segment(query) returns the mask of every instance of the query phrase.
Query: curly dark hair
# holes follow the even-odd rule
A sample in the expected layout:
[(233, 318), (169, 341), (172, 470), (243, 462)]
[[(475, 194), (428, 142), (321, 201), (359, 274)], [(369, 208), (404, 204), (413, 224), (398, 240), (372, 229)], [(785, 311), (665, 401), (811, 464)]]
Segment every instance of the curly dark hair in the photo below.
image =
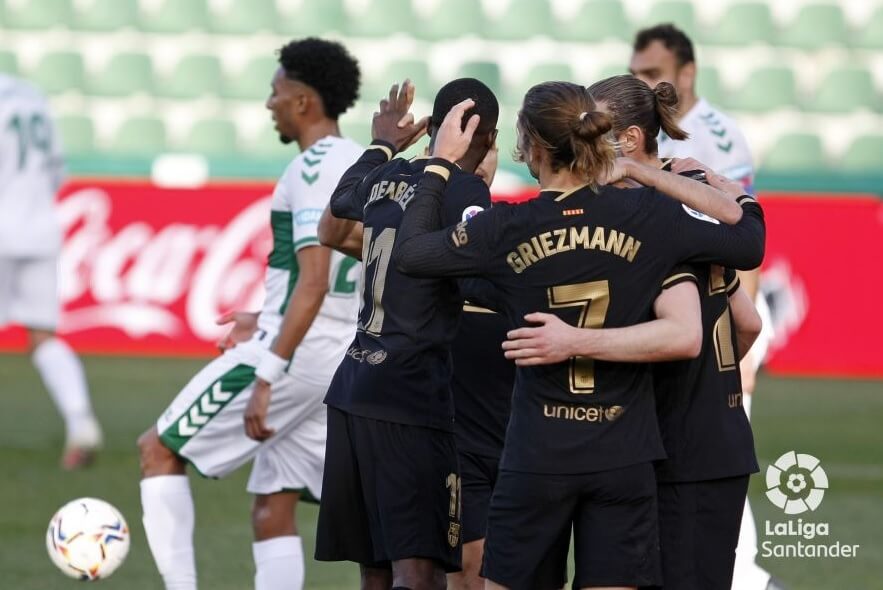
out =
[(336, 119), (355, 103), (358, 98), (361, 74), (357, 60), (350, 54), (344, 46), (337, 42), (311, 37), (289, 42), (278, 51), (280, 64), (289, 79), (301, 81), (315, 89), (321, 97), (325, 113), (329, 118)]

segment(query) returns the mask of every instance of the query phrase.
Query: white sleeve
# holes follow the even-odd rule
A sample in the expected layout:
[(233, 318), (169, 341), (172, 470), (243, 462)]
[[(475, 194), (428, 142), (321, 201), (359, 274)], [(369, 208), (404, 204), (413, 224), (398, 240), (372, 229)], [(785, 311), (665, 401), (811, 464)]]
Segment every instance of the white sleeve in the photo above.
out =
[[(324, 165), (318, 164), (311, 165), (302, 158), (287, 180), (287, 192), (291, 208), (292, 215), (293, 249), (295, 253), (302, 248), (319, 245), (318, 232), (319, 221), (332, 192), (336, 185), (336, 181)], [(327, 186), (332, 179), (331, 186)]]

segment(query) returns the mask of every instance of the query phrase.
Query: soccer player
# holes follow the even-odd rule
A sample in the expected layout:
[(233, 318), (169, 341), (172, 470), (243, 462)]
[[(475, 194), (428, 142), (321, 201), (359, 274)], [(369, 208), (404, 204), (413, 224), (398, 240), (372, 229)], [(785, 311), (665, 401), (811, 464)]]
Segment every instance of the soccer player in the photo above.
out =
[(138, 441), (141, 458), (143, 520), (150, 548), (167, 589), (196, 589), (193, 541), (194, 508), (186, 471), (188, 462), (203, 476), (219, 478), (255, 458), (247, 489), (255, 496), (252, 518), (257, 590), (298, 589), (304, 585), (303, 548), (295, 527), (294, 514), (298, 498), (317, 499), (321, 493), (327, 415), (322, 401), (334, 369), (340, 361), (353, 334), (358, 304), (356, 285), (358, 262), (319, 245), (317, 223), (341, 175), (363, 149), (339, 134), (338, 119), (357, 99), (360, 75), (357, 62), (339, 43), (310, 38), (290, 42), (281, 49), (267, 104), (283, 143), (297, 142), (302, 153), (292, 161), (274, 189), (270, 214), (273, 242), (265, 278), (266, 299), (256, 320), (247, 314), (234, 315), (234, 342), (255, 329), (251, 338), (230, 348), (200, 371), (184, 388), (158, 420)]
[(415, 123), (409, 112), (415, 89), (408, 80), (400, 88), (395, 85), (373, 119), (373, 143), (342, 179), (331, 200), (331, 214), (343, 219), (341, 235), (352, 221), (363, 223), (363, 300), (356, 337), (336, 373), (325, 402), (329, 405), (324, 497), (321, 503), (317, 534), (316, 558), (325, 561), (352, 561), (360, 564), (363, 589), (445, 588), (445, 573), (461, 569), (460, 479), (454, 433), (454, 410), (450, 386), (450, 346), (464, 302), (456, 281), (410, 278), (389, 264), (402, 216), (412, 201), (418, 180), (425, 174), (426, 158), (392, 158), (428, 129), (434, 141), (436, 131), (450, 107), (471, 96), (483, 122), (457, 159), (459, 165), (451, 180), (451, 195), (441, 213), (446, 224), (459, 222), (490, 206), (489, 186), (474, 173), (495, 141), (499, 102), (487, 86), (475, 79), (466, 78), (449, 82), (436, 94), (431, 120)]
[[(511, 407), (511, 400), (515, 376), (515, 364), (506, 360), (499, 347), (506, 337), (508, 325), (505, 317), (491, 310), (466, 302), (461, 320), (451, 347), (453, 369), (451, 380), (455, 412), (455, 434), (460, 467), (462, 515), (462, 571), (448, 574), (448, 587), (452, 590), (480, 590), (484, 588), (484, 580), (480, 574), (489, 504), (498, 475), (498, 469)], [(497, 168), (498, 151), (494, 146), (476, 172), (490, 188)]]
[[(689, 135), (689, 139), (679, 140), (668, 138), (664, 133), (660, 137), (659, 152), (662, 157), (693, 157), (724, 176), (741, 183), (747, 192), (753, 192), (753, 162), (746, 139), (734, 121), (695, 92), (696, 68), (693, 44), (687, 35), (671, 24), (661, 24), (638, 32), (634, 40), (633, 51), (629, 68), (632, 73), (652, 87), (662, 80), (675, 85), (679, 99), (678, 123)], [(778, 582), (754, 562), (757, 552), (757, 537), (753, 516), (746, 498), (733, 590), (774, 590), (779, 587)], [(756, 372), (772, 336), (768, 307), (762, 296), (758, 297), (759, 268), (739, 273), (742, 285), (765, 319), (764, 328), (753, 348), (740, 363), (744, 396), (742, 401), (745, 412), (750, 417), (751, 401), (756, 379)]]
[[(612, 128), (608, 115), (598, 112), (584, 87), (560, 81), (536, 85), (527, 92), (518, 120), (520, 154), (543, 189), (537, 198), (517, 206), (501, 204), (464, 222), (443, 229), (442, 206), (454, 194), (447, 185), (478, 121), (472, 116), (463, 131), (462, 118), (471, 101), (456, 105), (440, 128), (427, 170), (405, 215), (392, 260), (399, 271), (416, 276), (481, 276), (505, 295), (499, 299), (511, 324), (520, 325), (525, 314), (541, 308), (582, 327), (627, 326), (651, 319), (652, 304), (668, 272), (680, 259), (713, 260), (744, 268), (756, 266), (762, 258), (764, 233), (762, 212), (751, 197), (740, 197), (741, 206), (696, 181), (625, 161), (614, 165), (614, 152), (605, 134)], [(548, 577), (548, 570), (562, 572), (573, 529), (576, 549), (576, 588), (630, 588), (659, 582), (655, 477), (651, 461), (664, 457), (654, 409), (649, 366), (637, 363), (610, 363), (577, 358), (546, 367), (519, 368), (498, 480), (491, 500), (483, 570), (490, 588), (559, 588), (565, 580)], [(699, 218), (653, 188), (621, 189), (598, 185), (627, 176), (681, 198), (707, 214), (726, 214), (733, 206), (743, 214), (736, 225), (728, 226)]]
[[(728, 590), (731, 586), (734, 558), (749, 476), (758, 470), (750, 426), (741, 405), (741, 386), (736, 361), (745, 354), (760, 330), (760, 319), (733, 270), (708, 265), (679, 265), (663, 284), (664, 293), (684, 284), (700, 297), (702, 313), (701, 352), (697, 359), (653, 365), (657, 413), (667, 458), (656, 465), (664, 588), (671, 590)], [(510, 332), (506, 356), (522, 366), (550, 364), (575, 356), (621, 361), (632, 360), (648, 361), (663, 360), (667, 348), (680, 336), (678, 327), (659, 320), (623, 329), (581, 329), (567, 325), (552, 314), (530, 314), (526, 319), (541, 325)], [(681, 134), (672, 117), (677, 99), (670, 84), (661, 83), (653, 90), (629, 74), (600, 81), (588, 88), (599, 109), (613, 115), (613, 131), (622, 154), (660, 169), (672, 163), (659, 161), (655, 148), (660, 126), (670, 138)], [(630, 345), (640, 342), (640, 352)]]
[(46, 98), (31, 84), (7, 75), (0, 75), (0, 91), (3, 95), (0, 116), (3, 131), (0, 140), (0, 274), (0, 326), (13, 323), (26, 327), (31, 359), (64, 421), (66, 434), (61, 466), (66, 469), (76, 469), (89, 464), (102, 442), (102, 432), (91, 407), (87, 384), (82, 365), (75, 353), (56, 333), (60, 306), (58, 288), (58, 258), (62, 243), (61, 231), (54, 208), (55, 195), (63, 179), (63, 161), (60, 144), (50, 114)]

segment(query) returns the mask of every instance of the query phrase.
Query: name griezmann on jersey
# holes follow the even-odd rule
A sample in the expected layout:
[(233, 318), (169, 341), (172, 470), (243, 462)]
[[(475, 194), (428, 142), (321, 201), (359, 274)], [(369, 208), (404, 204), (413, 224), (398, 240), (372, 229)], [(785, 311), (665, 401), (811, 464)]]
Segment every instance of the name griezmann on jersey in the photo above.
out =
[(516, 274), (520, 274), (527, 268), (545, 258), (581, 248), (585, 250), (600, 250), (623, 258), (629, 262), (633, 262), (641, 245), (641, 241), (621, 231), (598, 226), (593, 229), (587, 225), (556, 229), (539, 234), (517, 245), (514, 250), (507, 254), (506, 261)]

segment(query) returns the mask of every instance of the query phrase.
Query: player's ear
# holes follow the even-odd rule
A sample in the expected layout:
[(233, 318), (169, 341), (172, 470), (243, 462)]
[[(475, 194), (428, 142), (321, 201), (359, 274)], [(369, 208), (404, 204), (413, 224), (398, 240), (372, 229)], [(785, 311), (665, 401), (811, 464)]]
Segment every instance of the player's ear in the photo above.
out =
[(620, 148), (624, 156), (628, 156), (639, 150), (643, 146), (644, 136), (643, 132), (637, 125), (632, 125), (627, 128), (619, 137)]
[(294, 98), (294, 103), (298, 114), (302, 115), (307, 112), (310, 107), (313, 100), (317, 101), (317, 105), (321, 106), (321, 99), (315, 92), (311, 92), (305, 88), (300, 88), (297, 92)]
[(493, 149), (498, 135), (498, 131), (499, 130), (495, 129), (488, 134), (487, 143), (487, 149)]
[(695, 88), (696, 72), (696, 67), (695, 62), (690, 62), (681, 67), (678, 74), (681, 83), (677, 87), (690, 88)]

